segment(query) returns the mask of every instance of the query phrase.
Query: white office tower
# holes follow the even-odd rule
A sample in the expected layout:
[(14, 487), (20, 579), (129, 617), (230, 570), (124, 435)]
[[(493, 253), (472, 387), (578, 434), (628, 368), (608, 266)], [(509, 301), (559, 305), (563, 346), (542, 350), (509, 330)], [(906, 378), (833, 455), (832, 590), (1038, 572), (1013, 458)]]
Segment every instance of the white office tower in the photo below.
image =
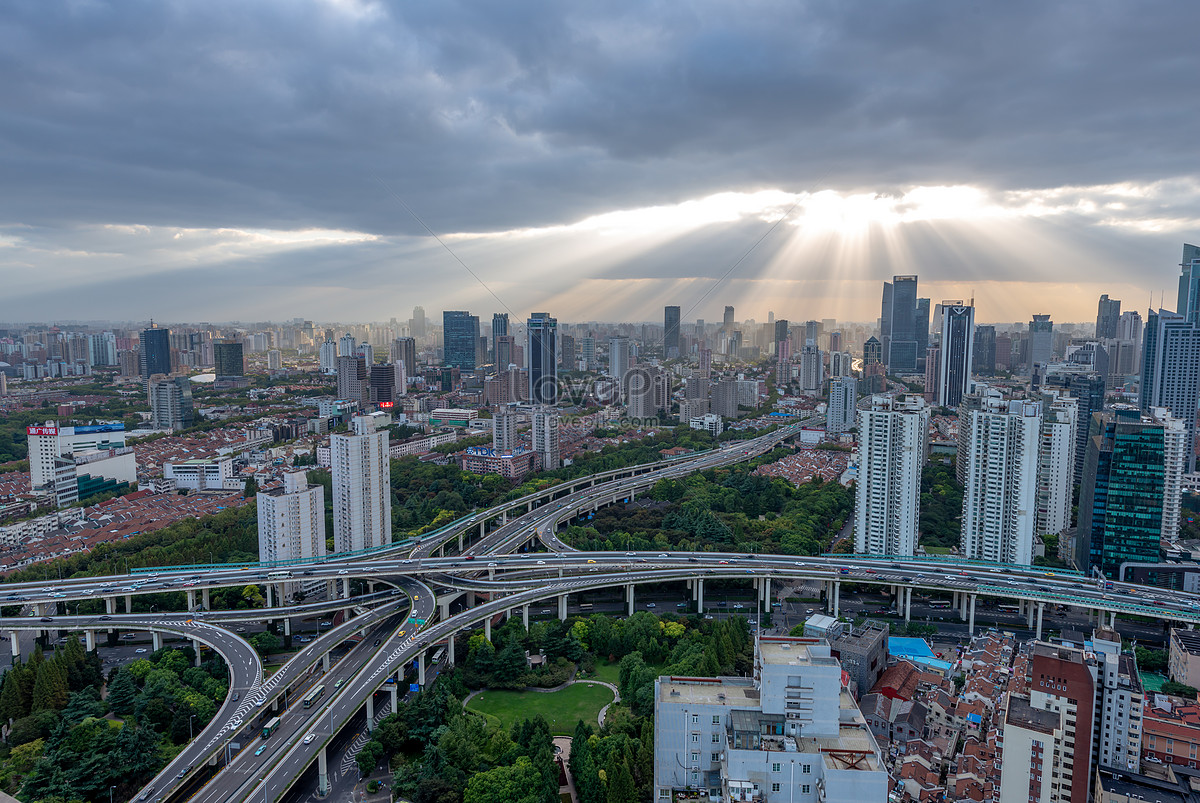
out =
[(1038, 461), (1036, 534), (1062, 534), (1071, 525), (1071, 511), (1074, 489), (1075, 453), (1079, 410), (1078, 399), (1055, 391), (1049, 391), (1044, 402)]
[(385, 413), (355, 416), (352, 420), (352, 434), (332, 434), (331, 439), (335, 551), (350, 552), (382, 546), (391, 543), (391, 504), (388, 426), (391, 420)]
[(319, 350), (320, 372), (324, 374), (336, 374), (336, 361), (338, 354), (338, 345), (333, 341), (326, 341), (321, 344)]
[(802, 392), (815, 393), (821, 390), (824, 378), (824, 367), (821, 353), (813, 341), (808, 341), (801, 352), (800, 382)]
[(1093, 631), (1091, 648), (1097, 658), (1093, 671), (1095, 675), (1098, 703), (1095, 707), (1096, 732), (1093, 736), (1099, 766), (1115, 768), (1136, 773), (1140, 768), (1142, 744), (1141, 732), (1144, 692), (1133, 651), (1123, 653), (1121, 635), (1107, 628), (1098, 628)]
[(836, 376), (831, 380), (826, 419), (826, 433), (831, 434), (839, 434), (847, 431), (856, 425), (857, 379), (852, 376)]
[(532, 413), (532, 449), (540, 455), (542, 470), (552, 470), (560, 467), (559, 444), (559, 419), (557, 410), (551, 407), (539, 407)]
[(493, 449), (498, 452), (506, 454), (512, 453), (517, 445), (517, 426), (518, 418), (514, 407), (510, 405), (503, 405), (496, 410), (493, 416)]
[(115, 335), (111, 332), (105, 332), (88, 336), (88, 345), (90, 364), (96, 366), (111, 366), (118, 365), (116, 342)]
[(1179, 418), (1171, 415), (1170, 411), (1161, 407), (1153, 407), (1143, 412), (1144, 416), (1163, 426), (1164, 453), (1163, 464), (1163, 495), (1161, 536), (1173, 542), (1179, 536), (1182, 482), (1189, 456), (1190, 437), (1185, 422)]
[(259, 557), (261, 561), (302, 561), (326, 555), (326, 540), (324, 494), (324, 486), (307, 484), (305, 471), (295, 471), (283, 474), (283, 487), (260, 492), (257, 496)]
[(697, 798), (713, 801), (753, 801), (757, 803), (874, 803), (888, 800), (888, 776), (880, 750), (849, 690), (841, 684), (842, 667), (823, 640), (764, 636), (757, 640), (753, 678), (659, 677), (655, 683), (654, 752), (654, 802)]
[(580, 358), (583, 370), (588, 371), (595, 371), (597, 366), (596, 355), (596, 342), (594, 337), (590, 336), (586, 336), (581, 338), (579, 342), (580, 348)]
[(981, 400), (981, 409), (970, 412), (968, 455), (962, 519), (961, 550), (963, 557), (1017, 565), (1032, 564), (1034, 531), (1037, 521), (1037, 483), (1040, 433), (1042, 420), (1041, 405), (1034, 401), (1006, 400), (987, 397)]
[(622, 381), (630, 366), (630, 354), (628, 338), (621, 336), (611, 338), (609, 342), (609, 366), (608, 375)]
[(659, 404), (664, 382), (664, 372), (657, 366), (634, 366), (626, 373), (623, 383), (623, 392), (626, 402), (628, 415), (632, 418), (645, 419), (656, 419), (661, 408)]
[(282, 360), (280, 350), (276, 349), (268, 350), (268, 370), (282, 370)]
[(338, 356), (356, 356), (357, 346), (357, 341), (353, 335), (347, 333), (338, 340)]
[(853, 375), (853, 359), (850, 352), (840, 351), (830, 351), (830, 377), (847, 376)]
[(394, 383), (393, 392), (394, 396), (403, 396), (407, 395), (408, 383), (408, 376), (407, 367), (402, 359), (393, 363), (394, 369)]
[(856, 486), (855, 525), (855, 551), (860, 554), (912, 556), (917, 545), (919, 516), (920, 480), (926, 457), (930, 412), (921, 395), (910, 394), (896, 399), (888, 396), (872, 396), (869, 408), (858, 410), (858, 476)]
[(374, 365), (374, 356), (373, 347), (369, 343), (363, 342), (358, 347), (355, 354), (363, 359), (369, 373), (370, 366)]
[[(1148, 315), (1143, 346), (1142, 375), (1139, 398), (1141, 409), (1145, 411), (1152, 407), (1164, 407), (1171, 411), (1172, 415), (1182, 420), (1188, 429), (1190, 444), (1195, 442), (1195, 420), (1200, 398), (1200, 323), (1189, 322), (1181, 315), (1161, 309)], [(1195, 460), (1193, 450), (1189, 447), (1187, 471), (1194, 470)]]

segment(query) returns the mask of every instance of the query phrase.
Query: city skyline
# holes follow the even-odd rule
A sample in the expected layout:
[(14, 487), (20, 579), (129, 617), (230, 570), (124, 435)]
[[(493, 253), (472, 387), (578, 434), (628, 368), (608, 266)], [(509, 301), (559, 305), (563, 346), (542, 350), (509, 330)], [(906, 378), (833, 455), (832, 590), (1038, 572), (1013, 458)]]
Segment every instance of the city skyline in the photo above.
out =
[(292, 317), (385, 320), (417, 300), (433, 308), (506, 310), (518, 321), (543, 308), (565, 321), (595, 316), (653, 321), (669, 303), (716, 321), (724, 303), (760, 320), (769, 308), (789, 318), (861, 319), (877, 302), (878, 283), (893, 275), (918, 273), (930, 298), (976, 298), (980, 321), (1017, 321), (1046, 310), (1057, 320), (1090, 320), (1101, 292), (1123, 300), (1127, 309), (1173, 306), (1179, 241), (1196, 240), (1200, 203), (1186, 99), (1198, 59), (1187, 36), (1198, 10), (1178, 4), (1096, 11), (1088, 5), (976, 9), (927, 4), (875, 11), (867, 25), (848, 8), (762, 4), (735, 12), (725, 6), (496, 9), (451, 5), (417, 11), (364, 2), (311, 0), (230, 10), (217, 3), (144, 8), (28, 4), (5, 12), (14, 35), (2, 161), (8, 186), (0, 232), (0, 274), (8, 289), (0, 318), (30, 320), (94, 317), (220, 321)]

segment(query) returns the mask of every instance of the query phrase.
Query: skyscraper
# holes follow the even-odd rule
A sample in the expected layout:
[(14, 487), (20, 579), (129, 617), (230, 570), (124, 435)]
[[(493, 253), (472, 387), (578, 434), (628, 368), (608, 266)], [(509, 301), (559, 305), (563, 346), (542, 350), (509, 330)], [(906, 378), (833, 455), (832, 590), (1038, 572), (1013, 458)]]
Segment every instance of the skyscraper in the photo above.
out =
[(930, 324), (930, 298), (917, 298), (914, 316), (914, 329), (917, 343), (916, 352), (918, 356), (924, 355), (929, 344)]
[(511, 364), (520, 364), (520, 358), (517, 353), (518, 349), (515, 345), (515, 336), (511, 335), (504, 335), (496, 338), (495, 348), (497, 349), (496, 359), (497, 363), (496, 367), (498, 372), (506, 371)]
[(221, 340), (215, 342), (213, 346), (214, 351), (215, 373), (218, 381), (228, 378), (244, 377), (244, 367), (243, 344), (236, 340)]
[(1121, 314), (1121, 301), (1109, 298), (1108, 294), (1104, 294), (1099, 297), (1095, 337), (1099, 340), (1117, 337), (1118, 324)]
[(1071, 525), (1071, 508), (1074, 494), (1075, 472), (1074, 461), (1079, 408), (1079, 400), (1056, 391), (1048, 391), (1044, 396), (1038, 460), (1037, 512), (1036, 535), (1062, 534)]
[(339, 552), (358, 551), (391, 543), (391, 502), (388, 428), (390, 417), (379, 412), (352, 418), (352, 433), (335, 433), (330, 436), (331, 446), (335, 551)]
[(506, 454), (512, 452), (518, 444), (517, 427), (517, 415), (511, 404), (503, 404), (498, 406), (493, 416), (493, 448), (498, 452)]
[(723, 321), (723, 328), (727, 335), (734, 328), (735, 320), (735, 307), (727, 304), (724, 308)]
[(559, 366), (566, 370), (570, 371), (576, 369), (576, 343), (574, 337), (563, 333), (558, 333), (558, 352)]
[(630, 366), (629, 339), (623, 336), (610, 338), (609, 345), (609, 366), (608, 375), (622, 382)]
[(1200, 324), (1200, 247), (1184, 243), (1177, 303), (1177, 312), (1189, 322)]
[(580, 358), (584, 364), (584, 370), (589, 371), (593, 371), (597, 369), (596, 350), (596, 341), (593, 336), (589, 335), (579, 339)]
[(558, 353), (558, 343), (557, 320), (543, 312), (534, 312), (527, 322), (527, 354), (529, 369), (529, 400), (534, 405), (553, 405), (557, 403), (558, 395), (557, 375)]
[(325, 374), (331, 374), (336, 373), (337, 345), (335, 341), (328, 340), (320, 344), (319, 351), (319, 359), (320, 371)]
[(1032, 565), (1034, 532), (1036, 523), (1037, 476), (1041, 422), (1041, 406), (1036, 402), (985, 397), (981, 401), (981, 409), (970, 412), (968, 460), (965, 483), (960, 551), (965, 558), (1019, 565)]
[(498, 370), (508, 367), (499, 365), (499, 351), (498, 338), (509, 335), (509, 317), (507, 313), (493, 313), (492, 328), (491, 334), (492, 340), (491, 358)]
[(911, 374), (916, 372), (918, 354), (917, 350), (918, 342), (916, 319), (918, 277), (914, 275), (898, 275), (893, 277), (893, 282), (884, 284), (882, 325), (883, 333), (883, 358), (890, 374)]
[[(1143, 346), (1141, 385), (1139, 398), (1141, 409), (1146, 411), (1153, 407), (1166, 407), (1174, 417), (1181, 418), (1188, 432), (1187, 471), (1192, 472), (1195, 466), (1194, 447), (1196, 430), (1195, 423), (1197, 408), (1200, 403), (1200, 323), (1190, 322), (1181, 315), (1160, 309), (1149, 313), (1146, 324)], [(1200, 274), (1200, 261), (1196, 268)]]
[(386, 406), (394, 403), (396, 380), (395, 374), (396, 365), (389, 363), (370, 365), (368, 377), (368, 385), (369, 399), (372, 404)]
[(369, 401), (369, 377), (364, 358), (356, 356), (338, 356), (336, 362), (337, 386), (337, 395), (339, 399), (354, 400), (364, 404)]
[(897, 399), (886, 396), (872, 396), (869, 408), (858, 410), (859, 469), (856, 487), (855, 522), (855, 551), (860, 554), (912, 556), (917, 546), (921, 473), (925, 463), (928, 438), (929, 410), (921, 396), (909, 394)]
[(537, 452), (541, 460), (541, 466), (543, 470), (553, 470), (560, 467), (559, 444), (559, 420), (557, 410), (551, 407), (540, 407), (535, 409), (532, 415), (532, 443), (533, 451)]
[(668, 359), (680, 356), (680, 306), (664, 306), (664, 358)]
[(1031, 374), (1035, 365), (1044, 365), (1050, 362), (1053, 351), (1053, 324), (1048, 314), (1035, 314), (1029, 324), (1029, 354), (1028, 369)]
[(356, 338), (350, 333), (345, 333), (338, 341), (338, 356), (356, 356), (358, 345)]
[(937, 403), (946, 407), (957, 407), (969, 385), (973, 363), (974, 333), (974, 308), (959, 301), (953, 302), (943, 301), (942, 306), (942, 333), (939, 370), (938, 374)]
[(864, 365), (880, 364), (883, 362), (882, 349), (882, 345), (876, 337), (872, 336), (864, 342)]
[(976, 374), (990, 375), (995, 372), (996, 364), (996, 333), (994, 325), (976, 325), (975, 330), (975, 339), (973, 351), (973, 359), (972, 372)]
[(443, 362), (444, 366), (475, 371), (477, 347), (479, 336), (479, 318), (466, 311), (443, 311), (443, 333), (444, 355)]
[(817, 393), (822, 389), (824, 378), (824, 368), (822, 354), (813, 341), (807, 341), (801, 353), (800, 382), (802, 392), (811, 393)]
[(177, 430), (187, 428), (195, 422), (190, 380), (187, 376), (156, 374), (149, 378), (147, 382), (149, 402), (151, 409), (151, 423), (154, 428)]
[(414, 375), (416, 371), (416, 343), (413, 337), (401, 337), (393, 340), (390, 350), (390, 362), (403, 362), (408, 376)]
[(826, 427), (826, 432), (830, 434), (838, 434), (845, 432), (854, 427), (856, 422), (857, 380), (852, 376), (842, 375), (831, 378)]
[(774, 323), (774, 332), (772, 346), (776, 355), (780, 354), (779, 344), (789, 340), (789, 322), (785, 319), (777, 319)]
[(170, 330), (158, 328), (153, 326), (140, 332), (139, 366), (142, 378), (146, 380), (156, 374), (166, 375), (171, 373), (170, 344)]
[(308, 484), (304, 470), (283, 473), (283, 486), (260, 492), (257, 497), (259, 558), (263, 561), (300, 561), (326, 555), (326, 522), (324, 502), (324, 487), (319, 484)]
[(1158, 561), (1161, 539), (1177, 537), (1179, 523), (1179, 509), (1187, 436), (1185, 424), (1162, 408), (1152, 408), (1144, 414), (1130, 410), (1112, 410), (1095, 413), (1092, 418), (1080, 493), (1076, 563), (1085, 571), (1098, 567), (1107, 577), (1116, 579), (1122, 562)]
[(425, 312), (422, 306), (414, 306), (411, 322), (411, 335), (415, 338), (424, 338), (427, 332), (427, 326)]

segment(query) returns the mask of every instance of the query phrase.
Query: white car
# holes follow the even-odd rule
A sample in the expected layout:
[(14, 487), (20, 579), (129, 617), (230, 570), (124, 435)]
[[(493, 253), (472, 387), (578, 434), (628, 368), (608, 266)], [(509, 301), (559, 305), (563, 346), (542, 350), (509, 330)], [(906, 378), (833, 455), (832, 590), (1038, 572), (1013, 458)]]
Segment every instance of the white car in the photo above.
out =
[(316, 737), (315, 733), (310, 733), (304, 738), (303, 743), (307, 745), (314, 741)]
[(340, 570), (336, 573), (339, 575), (348, 575), (348, 570)]

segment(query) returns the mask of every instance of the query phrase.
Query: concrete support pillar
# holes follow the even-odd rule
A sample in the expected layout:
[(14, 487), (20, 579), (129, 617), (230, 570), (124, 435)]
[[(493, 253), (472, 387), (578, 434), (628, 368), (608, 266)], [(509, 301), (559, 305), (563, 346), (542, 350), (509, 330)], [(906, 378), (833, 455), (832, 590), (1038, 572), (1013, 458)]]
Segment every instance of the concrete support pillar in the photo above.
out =
[(201, 590), (201, 603), (205, 610), (211, 610), (210, 589), (206, 588)]
[(283, 619), (284, 631), (284, 635), (290, 638), (291, 634), (291, 630), (290, 617), (286, 617)]
[(439, 619), (445, 620), (450, 617), (449, 610), (450, 604), (448, 600), (444, 601), (439, 598), (437, 602), (439, 610)]
[(350, 599), (350, 582), (348, 577), (343, 577), (341, 580), (341, 598), (346, 599)]
[(322, 668), (323, 672), (328, 672), (331, 667), (331, 660), (329, 652), (325, 652), (322, 656)]
[(480, 522), (479, 527), (479, 533), (480, 539), (484, 537), (486, 533), (486, 520)]
[(329, 794), (330, 789), (328, 773), (326, 747), (322, 746), (318, 756), (318, 796), (323, 797)]
[(455, 652), (455, 637), (453, 633), (447, 638), (446, 647), (447, 665), (451, 667), (455, 666), (456, 659)]
[(200, 666), (201, 662), (201, 646), (200, 642), (196, 639), (192, 639), (192, 644), (195, 655), (195, 666)]
[(10, 643), (12, 656), (14, 660), (19, 659), (21, 654), (20, 649), (19, 632), (14, 630), (9, 632)]
[(186, 591), (187, 603), (187, 610), (190, 612), (195, 610), (197, 603), (196, 593), (194, 589), (190, 589)]
[(334, 599), (335, 595), (335, 584), (333, 580), (326, 580), (326, 599), (330, 600)]
[(130, 593), (129, 595), (125, 595), (125, 608), (127, 614), (132, 613), (132, 603), (133, 597)]
[(275, 600), (275, 588), (274, 584), (269, 583), (265, 585), (266, 595), (266, 608), (272, 608), (276, 607)]
[(761, 584), (762, 590), (762, 596), (761, 598), (765, 607), (769, 609), (770, 607), (772, 593), (770, 577), (764, 577)]
[(634, 612), (635, 599), (634, 590), (634, 584), (627, 584), (626, 587), (627, 611), (627, 616), (632, 616)]
[(532, 501), (528, 503), (527, 504), (527, 513), (532, 511), (533, 507), (533, 503)]
[(832, 603), (833, 615), (835, 618), (839, 616), (840, 602), (840, 581), (832, 581), (833, 596)]
[(163, 648), (162, 634), (158, 632), (152, 632), (152, 647), (155, 652)]
[(423, 689), (426, 684), (426, 652), (423, 651), (418, 654), (418, 684)]
[[(116, 613), (116, 597), (106, 597), (104, 598), (106, 613), (111, 616)], [(108, 634), (112, 634), (115, 632), (113, 628), (109, 628), (107, 631)]]
[(903, 589), (904, 603), (904, 609), (905, 623), (909, 624), (911, 620), (912, 587), (910, 586)]
[(1117, 615), (1115, 611), (1111, 611), (1113, 612), (1109, 612), (1109, 623), (1108, 625), (1110, 629), (1115, 629)]
[(567, 617), (567, 594), (563, 594), (558, 596), (558, 618), (563, 622)]
[(529, 629), (529, 612), (530, 608), (529, 604), (522, 605), (522, 620), (524, 628), (527, 630)]
[(93, 652), (96, 648), (95, 631), (91, 630), (85, 631), (85, 648), (87, 652)]
[(464, 533), (460, 532), (457, 539), (459, 553), (461, 554), (464, 548)]
[(1036, 620), (1036, 638), (1041, 641), (1043, 632), (1043, 616), (1045, 603), (1040, 601), (1037, 603)]
[(508, 514), (507, 509), (501, 513), (501, 526), (508, 524)]
[(1028, 629), (1032, 629), (1034, 625), (1035, 610), (1032, 601), (1025, 601), (1024, 604), (1026, 612), (1026, 621)]
[(704, 609), (704, 578), (697, 578), (696, 581), (695, 593), (697, 604), (697, 608), (698, 612), (702, 612)]
[(468, 590), (466, 593), (466, 603), (469, 608), (474, 608), (477, 604), (477, 598), (475, 590)]
[(389, 685), (390, 691), (390, 701), (391, 705), (390, 710), (394, 715), (398, 710), (398, 688), (403, 676), (393, 678), (395, 682)]
[(372, 692), (366, 696), (366, 715), (367, 731), (370, 732), (374, 730), (374, 693)]
[(952, 597), (952, 604), (955, 609), (961, 610), (960, 592), (954, 591)]
[(968, 630), (969, 636), (974, 636), (974, 625), (977, 596), (976, 594), (971, 594), (969, 598), (969, 607)]
[(491, 642), (492, 634), (491, 618), (490, 616), (484, 620), (484, 631), (485, 639)]
[(368, 593), (374, 593), (376, 588), (376, 581), (371, 580), (367, 582), (367, 587)]

